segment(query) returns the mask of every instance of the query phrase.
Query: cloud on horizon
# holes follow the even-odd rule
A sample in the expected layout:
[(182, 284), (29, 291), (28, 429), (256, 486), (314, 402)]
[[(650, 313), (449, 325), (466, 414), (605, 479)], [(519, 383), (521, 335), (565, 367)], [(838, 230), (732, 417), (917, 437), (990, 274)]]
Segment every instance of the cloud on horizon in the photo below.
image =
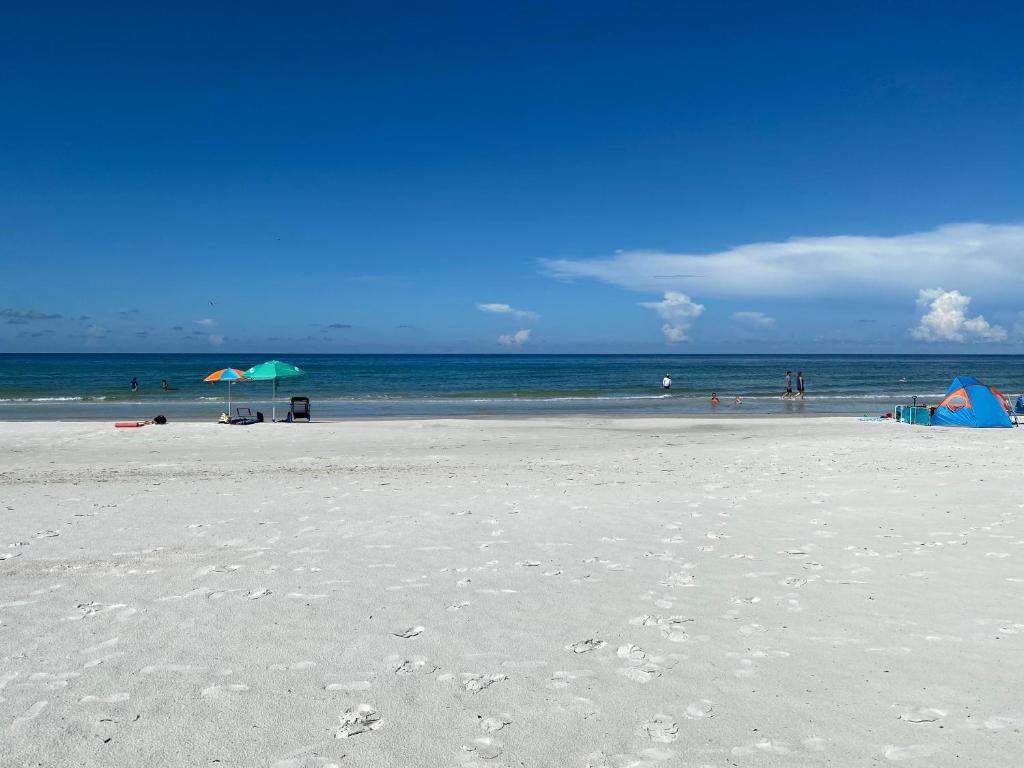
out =
[(990, 325), (982, 314), (969, 319), (966, 314), (972, 298), (956, 290), (946, 291), (940, 288), (920, 289), (917, 301), (918, 307), (927, 311), (922, 315), (919, 325), (911, 330), (911, 335), (915, 338), (926, 342), (945, 341), (959, 342), (972, 341), (997, 342), (1006, 340), (1008, 335), (1005, 329), (998, 325)]
[(536, 321), (540, 319), (540, 315), (532, 310), (524, 310), (516, 309), (507, 304), (501, 303), (478, 303), (476, 306), (478, 310), (488, 313), (503, 314), (511, 315), (517, 318), (525, 320)]
[(529, 340), (531, 333), (531, 329), (524, 329), (516, 331), (514, 334), (499, 336), (498, 343), (504, 346), (513, 347), (521, 347)]
[(662, 302), (641, 302), (640, 306), (655, 310), (661, 317), (667, 321), (662, 327), (662, 332), (669, 343), (685, 342), (690, 340), (687, 333), (692, 324), (704, 311), (705, 307), (692, 301), (686, 294), (670, 291), (665, 293)]
[(1016, 295), (1019, 276), (1024, 270), (1024, 224), (997, 225), (966, 223), (941, 226), (929, 231), (885, 237), (854, 236), (794, 237), (784, 241), (753, 242), (716, 252), (699, 254), (644, 250), (622, 250), (607, 258), (541, 260), (544, 273), (563, 280), (592, 279), (639, 292), (677, 291), (703, 298), (799, 298), (868, 295), (904, 296), (917, 294), (923, 269), (936, 284), (955, 284), (971, 296), (1008, 298)]

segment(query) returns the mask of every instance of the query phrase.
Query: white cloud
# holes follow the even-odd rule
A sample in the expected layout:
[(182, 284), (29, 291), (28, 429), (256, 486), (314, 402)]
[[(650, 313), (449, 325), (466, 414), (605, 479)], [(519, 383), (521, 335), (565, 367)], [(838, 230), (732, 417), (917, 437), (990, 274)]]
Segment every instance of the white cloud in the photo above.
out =
[(507, 304), (501, 303), (478, 303), (476, 306), (478, 310), (489, 313), (504, 314), (508, 314), (524, 320), (537, 321), (540, 317), (539, 313), (529, 310), (522, 310), (516, 309)]
[(202, 319), (194, 321), (196, 324), (206, 329), (211, 330), (217, 327), (217, 322), (212, 319)]
[(732, 314), (732, 319), (741, 324), (754, 328), (762, 330), (767, 330), (774, 329), (777, 324), (775, 319), (761, 312), (755, 311), (739, 311)]
[(664, 299), (659, 302), (641, 302), (641, 306), (654, 310), (664, 319), (669, 321), (662, 326), (662, 330), (668, 342), (673, 343), (688, 341), (687, 332), (695, 319), (703, 313), (704, 306), (694, 302), (686, 294), (670, 291), (664, 294)]
[(221, 347), (224, 341), (224, 336), (222, 335), (211, 334), (208, 338), (209, 342), (212, 347)]
[(524, 329), (518, 331), (513, 334), (499, 336), (498, 343), (504, 346), (519, 347), (526, 343), (529, 339), (531, 334), (531, 329)]
[(1024, 225), (946, 224), (931, 231), (886, 237), (843, 236), (797, 237), (785, 241), (751, 243), (704, 255), (641, 250), (621, 251), (608, 258), (542, 260), (546, 273), (562, 279), (594, 279), (637, 291), (682, 291), (708, 298), (845, 296), (856, 295), (905, 296), (917, 290), (922, 269), (938, 284), (955, 284), (976, 297), (1014, 296), (1024, 267)]
[(918, 306), (927, 310), (923, 315), (918, 326), (911, 330), (911, 336), (926, 341), (1004, 341), (1007, 337), (1007, 332), (1001, 326), (989, 324), (982, 315), (972, 318), (967, 318), (967, 310), (972, 298), (957, 291), (945, 291), (940, 288), (920, 289), (917, 301)]

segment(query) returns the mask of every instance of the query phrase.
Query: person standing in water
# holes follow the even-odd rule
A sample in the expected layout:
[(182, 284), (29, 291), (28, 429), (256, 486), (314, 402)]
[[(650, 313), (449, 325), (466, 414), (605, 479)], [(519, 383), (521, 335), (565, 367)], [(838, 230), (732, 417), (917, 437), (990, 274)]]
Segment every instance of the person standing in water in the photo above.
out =
[(792, 371), (787, 371), (785, 378), (785, 392), (784, 397), (793, 397), (792, 380)]
[(130, 384), (130, 388), (132, 392), (137, 392), (139, 388), (137, 377), (133, 377)]
[(797, 389), (800, 399), (804, 399), (805, 388), (804, 377), (803, 379), (802, 371), (797, 371)]
[(663, 389), (667, 390), (671, 388), (672, 384), (672, 380), (669, 373), (666, 373), (663, 379), (662, 383)]
[(715, 406), (719, 405), (720, 401), (718, 397), (716, 392), (712, 392), (710, 402), (711, 406)]

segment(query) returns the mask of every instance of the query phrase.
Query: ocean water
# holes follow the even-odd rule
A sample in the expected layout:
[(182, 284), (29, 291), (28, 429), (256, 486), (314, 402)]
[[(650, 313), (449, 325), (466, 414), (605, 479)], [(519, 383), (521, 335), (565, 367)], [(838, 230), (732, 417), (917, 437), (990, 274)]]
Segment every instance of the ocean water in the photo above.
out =
[[(213, 420), (226, 408), (227, 385), (202, 381), (209, 372), (228, 366), (244, 369), (270, 358), (284, 359), (306, 370), (306, 376), (280, 381), (278, 414), (291, 394), (311, 397), (314, 417), (331, 419), (436, 416), (497, 416), (575, 414), (662, 415), (685, 414), (879, 414), (914, 397), (935, 405), (955, 375), (967, 373), (998, 387), (1012, 399), (1024, 388), (1024, 356), (881, 356), (859, 355), (760, 356), (738, 355), (293, 355), (279, 354), (36, 354), (0, 354), (0, 420), (87, 419), (106, 420), (148, 418), (162, 412), (170, 419)], [(267, 382), (243, 382), (232, 386), (232, 404), (250, 405), (271, 415), (271, 385)], [(804, 402), (783, 400), (785, 371), (803, 370), (808, 389)], [(673, 389), (664, 392), (660, 381), (666, 372), (673, 376)], [(714, 410), (708, 401), (714, 390), (723, 403)], [(128, 382), (137, 376), (140, 390), (132, 394)], [(161, 380), (166, 378), (173, 390), (161, 390)], [(743, 397), (742, 406), (732, 404), (736, 395)]]

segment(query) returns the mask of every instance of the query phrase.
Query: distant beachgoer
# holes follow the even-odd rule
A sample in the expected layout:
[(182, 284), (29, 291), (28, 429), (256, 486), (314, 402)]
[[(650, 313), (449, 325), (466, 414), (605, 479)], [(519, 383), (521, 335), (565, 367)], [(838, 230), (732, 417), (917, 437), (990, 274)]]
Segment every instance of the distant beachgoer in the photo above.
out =
[(662, 384), (663, 388), (667, 390), (671, 388), (672, 384), (672, 380), (670, 374), (666, 373), (663, 379)]
[(169, 390), (170, 388), (167, 379), (162, 379), (162, 389), (165, 390)]
[(735, 406), (739, 406), (742, 405), (742, 397), (737, 395), (735, 398), (734, 403)]
[(785, 397), (793, 397), (792, 380), (792, 372), (787, 370), (785, 378)]
[(720, 401), (716, 393), (714, 391), (711, 395), (711, 397), (710, 402), (712, 406), (716, 406), (719, 405)]
[(137, 378), (133, 377), (130, 384), (130, 388), (132, 392), (136, 392), (139, 388), (139, 384)]
[(801, 371), (797, 371), (797, 390), (800, 398), (803, 399), (805, 391), (805, 385), (803, 376)]

